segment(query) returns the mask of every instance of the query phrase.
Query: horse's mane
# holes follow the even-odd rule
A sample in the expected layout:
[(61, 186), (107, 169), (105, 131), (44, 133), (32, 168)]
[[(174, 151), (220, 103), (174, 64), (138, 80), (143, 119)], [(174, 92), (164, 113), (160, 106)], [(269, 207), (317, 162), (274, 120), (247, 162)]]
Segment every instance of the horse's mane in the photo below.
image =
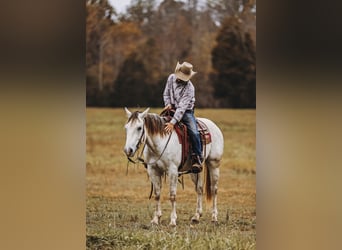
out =
[(136, 111), (132, 113), (127, 122), (128, 123), (132, 121), (133, 122), (138, 119), (138, 114), (142, 112)]
[(167, 134), (164, 128), (165, 128), (165, 122), (164, 118), (156, 114), (155, 114), (149, 113), (151, 114), (147, 114), (145, 118), (145, 126), (147, 130), (148, 134), (152, 136), (157, 134), (163, 136)]
[[(165, 125), (165, 121), (164, 118), (156, 114), (152, 113), (148, 113), (145, 117), (144, 119), (145, 127), (147, 131), (148, 134), (152, 136), (155, 135), (159, 135), (163, 136), (166, 135), (166, 131), (164, 129)], [(134, 122), (134, 120), (138, 119), (139, 111), (134, 111), (128, 120), (129, 123), (131, 121)]]

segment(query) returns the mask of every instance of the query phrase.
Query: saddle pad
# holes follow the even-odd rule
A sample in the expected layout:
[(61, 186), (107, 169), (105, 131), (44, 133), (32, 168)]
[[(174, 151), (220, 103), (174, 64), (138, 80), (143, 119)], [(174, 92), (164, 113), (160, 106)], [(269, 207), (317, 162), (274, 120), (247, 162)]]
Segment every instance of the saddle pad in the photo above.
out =
[(198, 128), (200, 135), (202, 143), (202, 145), (204, 145), (208, 144), (212, 142), (211, 137), (211, 135), (206, 125), (206, 124), (201, 121), (197, 119), (196, 118)]

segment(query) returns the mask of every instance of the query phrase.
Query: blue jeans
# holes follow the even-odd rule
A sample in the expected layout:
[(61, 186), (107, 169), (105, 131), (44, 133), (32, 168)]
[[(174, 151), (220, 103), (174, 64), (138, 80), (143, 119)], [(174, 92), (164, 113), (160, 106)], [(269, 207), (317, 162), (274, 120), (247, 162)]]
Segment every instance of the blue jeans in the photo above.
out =
[(188, 132), (190, 139), (192, 147), (192, 151), (194, 154), (199, 156), (202, 157), (202, 147), (201, 143), (200, 136), (197, 125), (196, 120), (194, 114), (192, 110), (187, 110), (184, 114), (182, 119), (181, 121), (187, 126)]

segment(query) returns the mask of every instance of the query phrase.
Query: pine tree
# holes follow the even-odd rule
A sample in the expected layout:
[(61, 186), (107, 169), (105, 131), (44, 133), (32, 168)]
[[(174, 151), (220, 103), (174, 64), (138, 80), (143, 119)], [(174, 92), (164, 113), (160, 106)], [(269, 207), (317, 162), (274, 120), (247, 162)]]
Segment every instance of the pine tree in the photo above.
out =
[(249, 33), (244, 31), (241, 24), (243, 22), (237, 17), (229, 17), (224, 21), (216, 39), (217, 44), (212, 51), (212, 63), (214, 71), (212, 78), (214, 82), (214, 96), (219, 99), (221, 106), (235, 108), (255, 108), (255, 84), (256, 80), (255, 75), (255, 47), (252, 39)]
[(113, 105), (116, 106), (137, 107), (148, 106), (145, 96), (146, 90), (146, 84), (147, 74), (144, 66), (142, 62), (138, 59), (136, 53), (132, 53), (123, 64), (121, 68), (117, 79), (115, 83), (115, 89), (113, 101)]

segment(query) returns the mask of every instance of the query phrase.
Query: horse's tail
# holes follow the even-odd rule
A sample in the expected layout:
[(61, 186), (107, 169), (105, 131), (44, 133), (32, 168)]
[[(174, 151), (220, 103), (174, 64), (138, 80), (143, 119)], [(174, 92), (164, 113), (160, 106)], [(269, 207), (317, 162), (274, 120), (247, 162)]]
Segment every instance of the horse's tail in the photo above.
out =
[(206, 163), (205, 166), (205, 170), (206, 168), (205, 177), (205, 188), (206, 198), (207, 202), (210, 202), (212, 198), (211, 185), (211, 179), (209, 167), (208, 167)]

